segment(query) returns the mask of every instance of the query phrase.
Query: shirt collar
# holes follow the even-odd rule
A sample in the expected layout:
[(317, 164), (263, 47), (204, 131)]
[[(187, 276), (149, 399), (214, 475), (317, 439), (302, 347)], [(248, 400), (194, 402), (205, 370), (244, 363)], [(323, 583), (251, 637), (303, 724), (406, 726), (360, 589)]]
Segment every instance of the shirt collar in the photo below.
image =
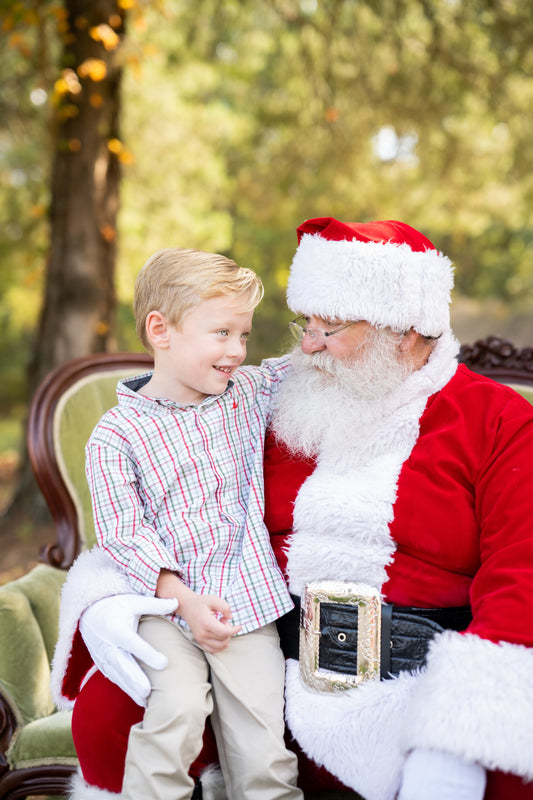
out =
[(199, 404), (188, 403), (182, 404), (169, 399), (155, 398), (139, 394), (139, 390), (149, 381), (153, 373), (153, 371), (120, 380), (117, 386), (118, 405), (133, 407), (142, 412), (152, 414), (163, 414), (180, 409), (203, 407), (219, 401), (221, 397), (229, 393), (234, 386), (234, 381), (230, 379), (224, 392), (220, 395), (211, 395), (207, 397)]

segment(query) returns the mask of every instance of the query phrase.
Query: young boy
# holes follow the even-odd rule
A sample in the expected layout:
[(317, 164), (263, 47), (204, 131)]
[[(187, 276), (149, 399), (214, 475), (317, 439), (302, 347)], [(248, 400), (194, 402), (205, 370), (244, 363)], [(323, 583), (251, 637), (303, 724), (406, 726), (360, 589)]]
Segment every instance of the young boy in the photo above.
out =
[(138, 628), (144, 639), (168, 657), (169, 666), (162, 671), (146, 669), (153, 687), (142, 723), (131, 729), (121, 798), (134, 800), (190, 798), (194, 787), (187, 771), (200, 751), (206, 718), (211, 715), (228, 797), (234, 800), (295, 800), (304, 796), (296, 787), (296, 757), (285, 748), (283, 711), (284, 663), (274, 622), (294, 605), (271, 549), (263, 518), (263, 441), (272, 396), (289, 368), (288, 357), (267, 360), (259, 367), (242, 367), (254, 310), (262, 296), (262, 285), (256, 274), (219, 255), (184, 249), (164, 249), (153, 255), (140, 272), (135, 285), (134, 309), (138, 336), (154, 357), (154, 372), (120, 381), (117, 391), (118, 405), (103, 416), (87, 444), (87, 471), (99, 544), (123, 567), (135, 591), (179, 600), (177, 611), (169, 617), (143, 617)]

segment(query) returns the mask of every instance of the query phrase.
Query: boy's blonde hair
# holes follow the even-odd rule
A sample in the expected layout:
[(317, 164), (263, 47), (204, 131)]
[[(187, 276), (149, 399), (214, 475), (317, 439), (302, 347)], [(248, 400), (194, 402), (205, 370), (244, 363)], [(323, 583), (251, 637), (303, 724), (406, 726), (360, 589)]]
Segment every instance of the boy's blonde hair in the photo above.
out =
[(170, 325), (179, 327), (184, 315), (204, 300), (217, 296), (232, 295), (248, 295), (244, 310), (254, 310), (263, 297), (263, 286), (259, 277), (250, 269), (240, 267), (233, 261), (219, 254), (190, 249), (168, 248), (158, 251), (149, 258), (139, 273), (135, 283), (133, 307), (137, 334), (146, 349), (152, 351), (145, 329), (147, 316), (152, 311), (158, 311), (165, 316)]

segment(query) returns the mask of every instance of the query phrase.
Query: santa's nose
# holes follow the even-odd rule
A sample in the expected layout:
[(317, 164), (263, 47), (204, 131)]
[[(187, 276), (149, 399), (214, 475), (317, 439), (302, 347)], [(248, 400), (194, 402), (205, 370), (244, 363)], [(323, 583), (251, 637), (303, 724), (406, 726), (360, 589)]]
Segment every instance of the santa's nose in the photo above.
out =
[(312, 353), (324, 350), (326, 345), (326, 341), (324, 337), (319, 335), (312, 336), (314, 335), (305, 334), (301, 344), (302, 351), (306, 354), (312, 354)]

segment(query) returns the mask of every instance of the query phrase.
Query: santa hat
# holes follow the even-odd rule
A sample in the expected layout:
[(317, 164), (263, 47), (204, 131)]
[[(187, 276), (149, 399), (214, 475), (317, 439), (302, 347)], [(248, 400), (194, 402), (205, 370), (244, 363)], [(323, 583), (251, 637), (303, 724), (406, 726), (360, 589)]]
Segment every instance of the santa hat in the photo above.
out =
[(288, 305), (294, 313), (345, 321), (364, 320), (374, 325), (404, 331), (412, 328), (425, 336), (438, 336), (449, 327), (449, 313), (450, 293), (453, 286), (453, 271), (451, 261), (436, 249), (428, 239), (409, 225), (396, 221), (378, 221), (366, 223), (344, 223), (330, 217), (309, 219), (297, 228), (298, 247), (292, 263), (287, 292)]

